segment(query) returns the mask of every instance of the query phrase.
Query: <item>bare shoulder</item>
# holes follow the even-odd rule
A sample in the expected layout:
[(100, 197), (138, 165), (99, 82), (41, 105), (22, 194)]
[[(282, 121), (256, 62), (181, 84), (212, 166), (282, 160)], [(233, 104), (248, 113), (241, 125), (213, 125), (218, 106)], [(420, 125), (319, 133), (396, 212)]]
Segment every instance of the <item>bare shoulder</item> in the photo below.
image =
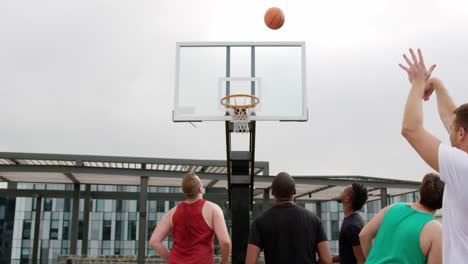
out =
[(205, 204), (203, 207), (203, 211), (204, 211), (209, 214), (213, 216), (214, 215), (219, 215), (224, 216), (223, 210), (216, 204), (212, 202), (208, 201), (207, 200)]
[(442, 238), (442, 224), (440, 223), (436, 220), (431, 220), (425, 224), (421, 232), (420, 236), (421, 242), (431, 243), (432, 241), (441, 240)]
[(213, 211), (222, 212), (222, 210), (218, 204), (208, 201), (206, 201), (205, 205), (207, 209), (208, 209)]
[(177, 206), (174, 206), (173, 208), (168, 211), (168, 215), (173, 215), (177, 209)]
[(440, 234), (442, 231), (442, 224), (436, 220), (432, 220), (427, 223), (426, 224), (423, 229), (427, 230), (428, 233), (435, 235)]
[(420, 234), (420, 242), (421, 248), (423, 252), (426, 257), (428, 254), (432, 247), (432, 249), (436, 249), (438, 244), (439, 248), (442, 242), (442, 225), (436, 220), (431, 220), (425, 224)]

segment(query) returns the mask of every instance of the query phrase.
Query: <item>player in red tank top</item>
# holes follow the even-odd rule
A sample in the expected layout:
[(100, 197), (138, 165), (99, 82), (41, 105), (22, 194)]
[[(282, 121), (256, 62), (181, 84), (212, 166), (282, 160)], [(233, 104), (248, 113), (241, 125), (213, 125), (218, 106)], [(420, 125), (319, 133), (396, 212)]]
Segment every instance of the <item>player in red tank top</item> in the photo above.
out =
[[(186, 200), (170, 210), (162, 219), (155, 229), (150, 240), (150, 245), (158, 254), (162, 258), (168, 260), (168, 263), (173, 264), (207, 263), (208, 264), (214, 263), (214, 244), (213, 240), (215, 233), (220, 244), (222, 261), (219, 263), (228, 263), (231, 243), (225, 222), (223, 212), (219, 206), (203, 199), (203, 187), (201, 181), (195, 173), (190, 172), (182, 179), (182, 187)], [(174, 244), (171, 251), (162, 243), (171, 231)]]

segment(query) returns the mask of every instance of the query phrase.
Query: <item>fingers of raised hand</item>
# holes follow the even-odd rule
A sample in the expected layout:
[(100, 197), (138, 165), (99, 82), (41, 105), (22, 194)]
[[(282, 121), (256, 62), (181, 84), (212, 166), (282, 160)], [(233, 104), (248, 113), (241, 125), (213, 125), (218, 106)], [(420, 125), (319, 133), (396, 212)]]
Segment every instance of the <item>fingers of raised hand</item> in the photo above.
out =
[(415, 63), (413, 64), (417, 64), (419, 63), (418, 59), (415, 54), (413, 50), (413, 49), (410, 48), (409, 50), (413, 61)]
[(409, 70), (411, 69), (405, 66), (400, 63), (399, 66), (404, 70), (407, 72), (411, 71)]
[(418, 52), (419, 62), (424, 65), (424, 61), (422, 53), (422, 52), (418, 47)]
[(413, 64), (411, 61), (412, 60), (409, 60), (407, 56), (405, 55), (407, 54), (403, 54), (403, 56), (408, 65), (411, 67)]
[(434, 63), (429, 69), (428, 71), (429, 77), (431, 75), (436, 66)]

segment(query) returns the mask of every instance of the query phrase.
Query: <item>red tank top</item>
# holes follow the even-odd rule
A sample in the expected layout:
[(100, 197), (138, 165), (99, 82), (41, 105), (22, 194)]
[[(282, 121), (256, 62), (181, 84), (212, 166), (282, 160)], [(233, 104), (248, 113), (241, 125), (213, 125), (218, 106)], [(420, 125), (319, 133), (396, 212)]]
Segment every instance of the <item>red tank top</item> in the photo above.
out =
[(178, 205), (176, 210), (172, 217), (172, 233), (173, 245), (168, 258), (168, 263), (173, 264), (188, 264), (192, 263), (197, 264), (210, 264), (214, 263), (214, 244), (213, 240), (214, 236), (214, 232), (207, 224), (202, 215), (202, 208), (206, 201), (206, 200), (201, 199), (191, 204), (182, 202)]

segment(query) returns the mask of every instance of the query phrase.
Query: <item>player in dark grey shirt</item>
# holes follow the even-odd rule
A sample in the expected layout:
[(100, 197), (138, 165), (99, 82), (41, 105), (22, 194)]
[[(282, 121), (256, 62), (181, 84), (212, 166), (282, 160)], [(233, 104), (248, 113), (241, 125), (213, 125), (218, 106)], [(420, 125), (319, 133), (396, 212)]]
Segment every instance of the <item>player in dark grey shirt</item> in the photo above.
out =
[(319, 218), (313, 213), (297, 205), (292, 202), (293, 196), (296, 193), (294, 179), (288, 174), (283, 172), (277, 175), (273, 181), (272, 186), (272, 193), (275, 198), (275, 205), (254, 220), (251, 226), (248, 248), (247, 251), (246, 264), (257, 263), (259, 254), (263, 249), (265, 257), (265, 263), (269, 264), (274, 263), (284, 264), (285, 263), (316, 263), (316, 255), (318, 252), (319, 258), (319, 263), (332, 263), (332, 258), (328, 246), (327, 238), (322, 226)]
[(345, 217), (341, 226), (339, 238), (339, 256), (334, 256), (333, 258), (334, 262), (339, 262), (342, 264), (361, 264), (365, 262), (365, 257), (360, 245), (359, 234), (364, 225), (364, 223), (361, 217), (357, 211), (361, 209), (368, 199), (367, 188), (359, 183), (354, 183), (346, 187), (341, 194), (339, 198), (339, 202), (343, 203), (343, 209)]

